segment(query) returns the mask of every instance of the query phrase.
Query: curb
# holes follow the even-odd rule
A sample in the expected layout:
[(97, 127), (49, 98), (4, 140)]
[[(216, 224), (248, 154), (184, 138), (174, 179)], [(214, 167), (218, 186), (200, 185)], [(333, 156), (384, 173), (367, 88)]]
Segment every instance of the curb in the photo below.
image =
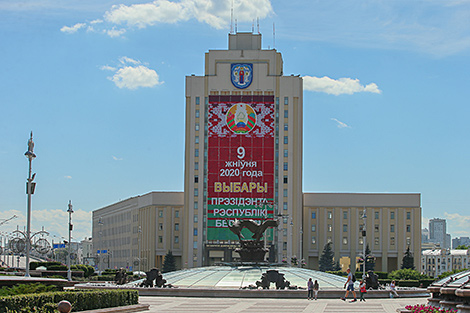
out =
[(133, 305), (117, 307), (106, 308), (93, 310), (81, 311), (75, 313), (108, 313), (115, 312), (122, 313), (135, 312), (148, 311), (150, 306), (151, 305), (145, 304), (136, 304), (138, 305)]

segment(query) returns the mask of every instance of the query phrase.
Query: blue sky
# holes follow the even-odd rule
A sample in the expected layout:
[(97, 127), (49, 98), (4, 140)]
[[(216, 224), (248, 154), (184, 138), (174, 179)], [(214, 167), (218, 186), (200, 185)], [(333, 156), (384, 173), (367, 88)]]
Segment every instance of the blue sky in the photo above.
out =
[[(123, 199), (156, 190), (183, 190), (184, 140), (184, 84), (186, 75), (203, 75), (204, 53), (210, 49), (227, 49), (231, 0), (132, 1), (48, 0), (0, 1), (0, 57), (4, 61), (0, 74), (0, 220), (16, 214), (19, 218), (0, 227), (5, 232), (25, 224), (26, 206), (25, 184), (29, 162), (24, 156), (30, 131), (34, 132), (36, 158), (33, 163), (37, 186), (33, 201), (33, 230), (43, 227), (58, 237), (67, 235), (67, 204), (70, 199), (74, 206), (74, 237), (80, 239), (91, 235), (91, 211)], [(300, 74), (304, 80), (304, 192), (417, 192), (422, 194), (423, 224), (433, 217), (446, 218), (451, 236), (470, 236), (469, 145), (470, 0), (388, 1), (303, 1), (233, 0), (237, 31), (251, 31), (254, 19), (259, 18), (260, 31), (263, 35), (263, 48), (275, 48), (283, 54), (285, 75)]]

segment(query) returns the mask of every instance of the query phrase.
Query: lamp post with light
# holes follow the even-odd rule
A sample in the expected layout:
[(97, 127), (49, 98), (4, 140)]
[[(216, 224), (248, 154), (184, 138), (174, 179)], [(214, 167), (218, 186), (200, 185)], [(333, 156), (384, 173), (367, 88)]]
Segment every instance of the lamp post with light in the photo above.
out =
[(365, 279), (366, 275), (366, 263), (367, 259), (366, 252), (366, 220), (367, 218), (365, 206), (364, 208), (362, 217), (364, 222), (363, 227), (362, 233), (363, 239), (363, 279)]
[(26, 270), (25, 277), (30, 277), (30, 268), (29, 270), (30, 257), (31, 241), (30, 243), (31, 236), (30, 238), (31, 232), (31, 197), (34, 192), (35, 187), (36, 183), (33, 182), (36, 174), (32, 174), (32, 161), (36, 156), (33, 151), (34, 149), (33, 134), (31, 130), (30, 138), (28, 141), (28, 151), (24, 155), (28, 158), (29, 162), (29, 172), (27, 182), (27, 196), (28, 194), (27, 203), (27, 215), (26, 246)]
[(67, 212), (69, 213), (69, 231), (68, 252), (67, 265), (68, 269), (67, 276), (69, 281), (73, 280), (72, 279), (71, 266), (71, 234), (73, 227), (72, 223), (71, 222), (71, 216), (73, 212), (73, 208), (71, 202), (71, 200), (69, 200), (68, 208)]

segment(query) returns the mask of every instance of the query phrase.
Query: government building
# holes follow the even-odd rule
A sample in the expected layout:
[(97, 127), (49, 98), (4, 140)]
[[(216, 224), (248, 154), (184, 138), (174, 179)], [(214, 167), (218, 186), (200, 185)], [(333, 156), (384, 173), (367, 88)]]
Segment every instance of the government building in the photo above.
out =
[(100, 269), (108, 266), (100, 261), (109, 260), (109, 267), (125, 267), (143, 270), (162, 266), (165, 255), (171, 250), (179, 268), (191, 268), (238, 260), (238, 238), (227, 227), (237, 219), (251, 219), (259, 222), (272, 219), (280, 221), (277, 228), (267, 230), (263, 239), (269, 251), (266, 259), (273, 263), (290, 262), (294, 259), (303, 260), (307, 268), (318, 269), (320, 257), (325, 245), (330, 242), (335, 255), (344, 270), (348, 267), (355, 268), (363, 250), (363, 239), (376, 259), (375, 271), (391, 271), (399, 268), (407, 246), (415, 255), (415, 268), (421, 268), (421, 194), (361, 193), (304, 193), (302, 184), (303, 130), (303, 85), (301, 76), (284, 75), (282, 54), (274, 49), (262, 49), (261, 33), (230, 33), (228, 40), (228, 50), (210, 50), (205, 55), (205, 74), (186, 76), (186, 111), (184, 192), (150, 192), (93, 211), (93, 245)]

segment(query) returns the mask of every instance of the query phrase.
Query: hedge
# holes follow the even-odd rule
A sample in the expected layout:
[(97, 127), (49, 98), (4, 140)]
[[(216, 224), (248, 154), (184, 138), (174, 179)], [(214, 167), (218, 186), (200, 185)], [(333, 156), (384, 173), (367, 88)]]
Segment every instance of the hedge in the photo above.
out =
[(0, 299), (0, 312), (13, 313), (45, 313), (56, 312), (57, 305), (60, 301), (65, 300), (69, 301), (72, 305), (72, 312), (131, 305), (138, 304), (138, 291), (134, 290), (84, 290), (82, 291), (74, 291), (54, 292), (2, 297)]

